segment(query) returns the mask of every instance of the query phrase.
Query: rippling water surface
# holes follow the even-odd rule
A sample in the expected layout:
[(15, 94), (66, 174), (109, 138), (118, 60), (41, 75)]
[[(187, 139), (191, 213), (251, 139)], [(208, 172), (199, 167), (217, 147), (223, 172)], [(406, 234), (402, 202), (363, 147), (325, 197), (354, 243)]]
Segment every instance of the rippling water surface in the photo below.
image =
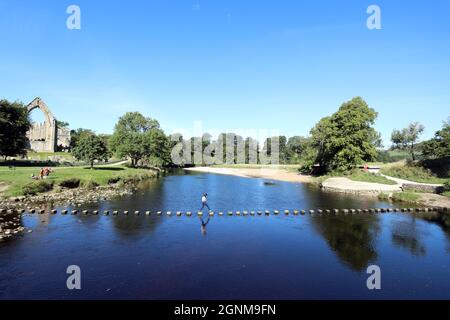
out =
[[(327, 216), (290, 216), (204, 217), (203, 221), (197, 217), (137, 216), (23, 215), (22, 224), (34, 231), (0, 244), (0, 298), (51, 299), (101, 298), (106, 299), (320, 299), (356, 298), (367, 299), (404, 298), (450, 298), (450, 230), (442, 219), (433, 222), (408, 214), (374, 214)], [(80, 208), (89, 209), (173, 211), (198, 211), (201, 193), (207, 192), (212, 210), (281, 210), (288, 209), (389, 207), (390, 204), (371, 199), (328, 194), (317, 189), (299, 184), (277, 182), (273, 185), (266, 185), (262, 179), (250, 179), (228, 176), (192, 173), (169, 176), (146, 183), (132, 196)], [(70, 291), (66, 286), (66, 268), (70, 265), (77, 265), (81, 267), (82, 289)], [(370, 264), (381, 267), (382, 290), (371, 291), (366, 288), (367, 268)]]

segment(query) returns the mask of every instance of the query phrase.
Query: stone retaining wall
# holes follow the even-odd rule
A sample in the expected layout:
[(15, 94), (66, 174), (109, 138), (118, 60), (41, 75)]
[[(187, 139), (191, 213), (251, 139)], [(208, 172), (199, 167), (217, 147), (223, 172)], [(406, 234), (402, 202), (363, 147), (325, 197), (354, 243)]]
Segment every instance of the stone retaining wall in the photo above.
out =
[(440, 194), (444, 192), (444, 187), (442, 186), (422, 184), (403, 184), (402, 187), (404, 191), (416, 191), (420, 192), (431, 193)]

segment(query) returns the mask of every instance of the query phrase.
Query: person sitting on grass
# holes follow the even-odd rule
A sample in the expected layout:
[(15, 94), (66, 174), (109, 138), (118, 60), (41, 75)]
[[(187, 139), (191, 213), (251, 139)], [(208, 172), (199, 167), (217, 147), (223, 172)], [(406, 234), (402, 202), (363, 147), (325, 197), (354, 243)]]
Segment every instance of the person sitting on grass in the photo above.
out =
[(50, 173), (52, 173), (52, 170), (48, 167), (47, 167), (43, 169), (43, 177), (45, 180), (48, 176), (49, 178)]

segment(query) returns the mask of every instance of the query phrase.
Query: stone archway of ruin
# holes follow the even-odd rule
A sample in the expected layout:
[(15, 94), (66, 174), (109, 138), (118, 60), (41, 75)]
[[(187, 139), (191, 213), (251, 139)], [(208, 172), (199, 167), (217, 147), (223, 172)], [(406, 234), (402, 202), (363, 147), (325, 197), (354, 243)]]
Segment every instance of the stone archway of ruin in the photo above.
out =
[(53, 124), (55, 119), (53, 115), (50, 111), (46, 104), (39, 98), (35, 98), (29, 105), (28, 103), (27, 110), (30, 114), (33, 110), (38, 108), (43, 113), (45, 117), (45, 121), (48, 125), (52, 125)]

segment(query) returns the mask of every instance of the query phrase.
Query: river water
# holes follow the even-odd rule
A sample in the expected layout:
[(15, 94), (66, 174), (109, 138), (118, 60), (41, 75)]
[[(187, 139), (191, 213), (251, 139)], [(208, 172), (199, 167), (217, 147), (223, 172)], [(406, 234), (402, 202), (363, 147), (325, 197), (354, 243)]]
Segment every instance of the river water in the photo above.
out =
[[(106, 216), (62, 215), (23, 215), (22, 225), (33, 231), (0, 244), (0, 299), (279, 299), (327, 299), (450, 298), (450, 230), (442, 223), (429, 221), (413, 215), (401, 213), (319, 216), (229, 216), (207, 218), (189, 217), (132, 215), (134, 211), (198, 211), (202, 192), (208, 192), (210, 206), (216, 211), (240, 210), (244, 211), (325, 208), (361, 208), (388, 207), (392, 205), (372, 199), (324, 193), (316, 188), (294, 183), (277, 182), (273, 185), (266, 185), (264, 180), (210, 174), (185, 173), (168, 176), (144, 183), (134, 194), (120, 199), (83, 206), (76, 209), (129, 210), (131, 215)], [(66, 272), (69, 265), (78, 265), (81, 271), (81, 290), (67, 290), (66, 281), (69, 276)], [(368, 290), (366, 283), (368, 276), (367, 267), (375, 264), (381, 269), (381, 290)]]

